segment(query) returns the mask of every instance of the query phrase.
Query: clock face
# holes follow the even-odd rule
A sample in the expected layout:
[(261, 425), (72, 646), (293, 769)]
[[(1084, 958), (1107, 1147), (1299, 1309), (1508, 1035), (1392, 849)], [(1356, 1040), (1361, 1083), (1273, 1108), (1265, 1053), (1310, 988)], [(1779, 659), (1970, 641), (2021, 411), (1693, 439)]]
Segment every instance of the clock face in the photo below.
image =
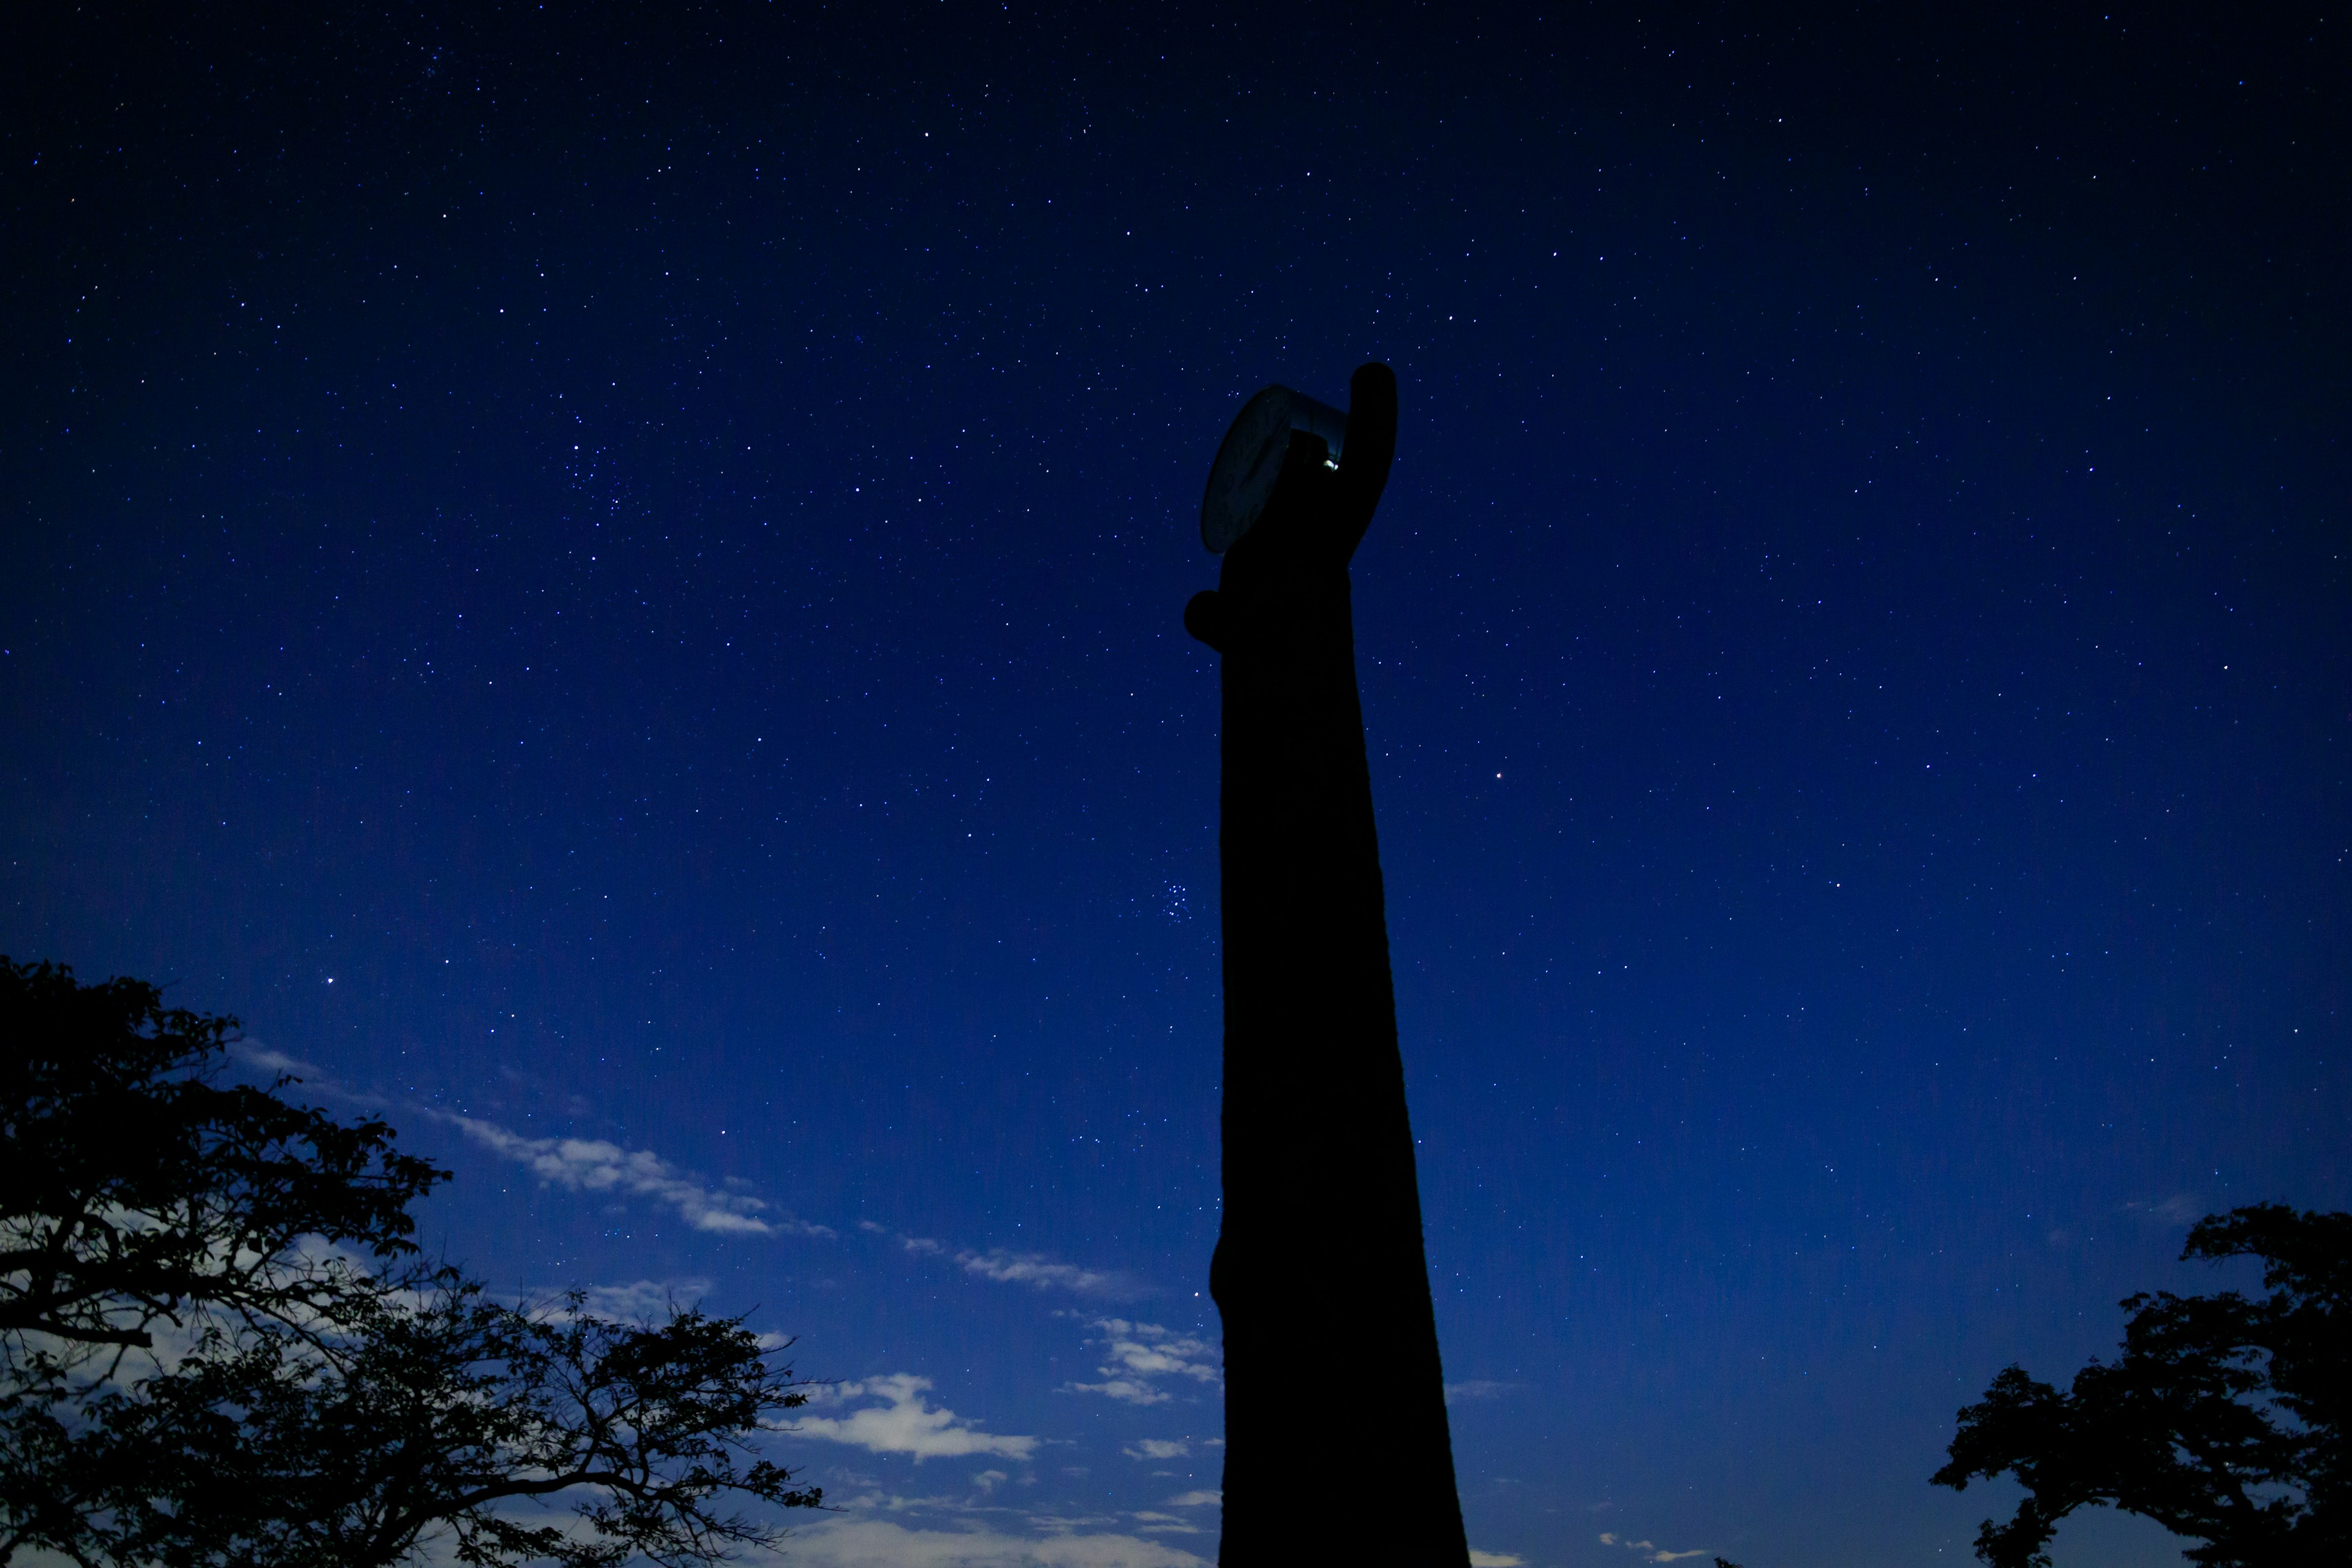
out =
[(1213, 461), (1203, 500), (1202, 517), (1202, 541), (1212, 553), (1223, 553), (1256, 521), (1278, 478), (1292, 432), (1291, 408), (1296, 394), (1276, 384), (1261, 390), (1245, 404), (1227, 433)]
[(1202, 504), (1202, 531), (1203, 544), (1213, 553), (1223, 553), (1258, 520), (1277, 481), (1294, 433), (1305, 430), (1323, 439), (1328, 466), (1337, 468), (1345, 443), (1347, 414), (1281, 385), (1271, 385), (1251, 396), (1230, 428), (1213, 461)]

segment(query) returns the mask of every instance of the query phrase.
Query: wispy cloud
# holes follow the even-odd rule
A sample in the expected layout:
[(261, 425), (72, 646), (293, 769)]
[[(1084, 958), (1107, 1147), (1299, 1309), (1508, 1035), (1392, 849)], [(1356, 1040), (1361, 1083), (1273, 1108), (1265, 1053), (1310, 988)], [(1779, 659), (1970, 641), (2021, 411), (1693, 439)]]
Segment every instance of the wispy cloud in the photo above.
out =
[[(1010, 1479), (1006, 1472), (991, 1468), (970, 1477), (968, 1491), (919, 1495), (887, 1490), (872, 1484), (868, 1478), (847, 1476), (836, 1468), (828, 1468), (828, 1509), (873, 1515), (904, 1515), (928, 1513), (1013, 1515), (1023, 1511), (991, 1500), (994, 1488)], [(838, 1489), (845, 1485), (867, 1487), (865, 1490), (851, 1495)], [(1034, 1483), (1034, 1477), (1024, 1477), (1024, 1483)]]
[(835, 1233), (828, 1227), (798, 1219), (734, 1185), (715, 1189), (648, 1150), (630, 1150), (604, 1140), (568, 1138), (529, 1138), (482, 1119), (435, 1111), (484, 1148), (521, 1163), (548, 1184), (586, 1193), (610, 1193), (646, 1197), (669, 1205), (696, 1229), (716, 1233), (833, 1237)]
[(1128, 1516), (1136, 1521), (1142, 1533), (1202, 1533), (1200, 1527), (1181, 1517), (1150, 1510), (1140, 1510)]
[(1145, 1438), (1133, 1445), (1124, 1447), (1122, 1451), (1129, 1457), (1140, 1460), (1160, 1461), (1189, 1456), (1191, 1450), (1189, 1442), (1181, 1439), (1169, 1440)]
[(1200, 1489), (1186, 1492), (1167, 1500), (1166, 1507), (1189, 1508), (1213, 1506), (1222, 1506), (1222, 1492), (1218, 1490)]
[(1222, 1382), (1215, 1346), (1198, 1337), (1175, 1333), (1161, 1326), (1117, 1319), (1100, 1319), (1092, 1322), (1102, 1337), (1093, 1342), (1106, 1359), (1097, 1371), (1106, 1381), (1099, 1383), (1071, 1383), (1066, 1391), (1100, 1394), (1123, 1402), (1145, 1405), (1167, 1403), (1173, 1397), (1156, 1380), (1174, 1377), (1213, 1385)]
[(1470, 1568), (1523, 1568), (1526, 1560), (1517, 1554), (1486, 1552), (1473, 1547), (1469, 1552)]
[(1710, 1555), (1710, 1549), (1696, 1549), (1674, 1551), (1659, 1547), (1649, 1540), (1630, 1540), (1610, 1532), (1601, 1532), (1598, 1538), (1601, 1543), (1632, 1551), (1645, 1561), (1661, 1563)]
[(2182, 1192), (2160, 1201), (2126, 1203), (2124, 1209), (2144, 1221), (2153, 1221), (2164, 1226), (2187, 1226), (2205, 1215), (2205, 1204), (2194, 1193)]
[(1035, 1253), (1013, 1253), (998, 1247), (982, 1254), (970, 1249), (956, 1253), (956, 1261), (969, 1273), (997, 1282), (1029, 1284), (1040, 1289), (1062, 1288), (1081, 1294), (1123, 1297), (1137, 1293), (1133, 1281), (1117, 1271), (1102, 1271), (1055, 1261)]
[(817, 1437), (863, 1447), (877, 1453), (909, 1454), (916, 1459), (987, 1455), (1024, 1461), (1030, 1459), (1040, 1440), (1034, 1436), (986, 1434), (948, 1409), (930, 1406), (922, 1395), (933, 1385), (929, 1379), (903, 1373), (812, 1390), (812, 1404), (821, 1405), (877, 1398), (885, 1402), (854, 1410), (840, 1417), (810, 1416), (777, 1426), (778, 1431), (795, 1436)]
[(1444, 1384), (1443, 1391), (1445, 1403), (1451, 1405), (1458, 1401), (1495, 1399), (1513, 1391), (1518, 1386), (1512, 1383), (1481, 1379), (1470, 1379)]
[(1040, 1289), (1064, 1289), (1076, 1293), (1122, 1300), (1148, 1293), (1146, 1288), (1124, 1271), (1095, 1269), (1054, 1259), (1044, 1253), (958, 1247), (931, 1237), (898, 1232), (871, 1220), (859, 1220), (856, 1227), (874, 1236), (891, 1237), (905, 1252), (919, 1257), (950, 1257), (969, 1274), (995, 1282), (1025, 1284)]
[[(831, 1227), (797, 1218), (729, 1182), (716, 1189), (648, 1150), (630, 1150), (604, 1140), (527, 1137), (492, 1121), (425, 1105), (415, 1105), (415, 1114), (457, 1128), (478, 1145), (523, 1164), (547, 1183), (576, 1191), (643, 1196), (670, 1205), (695, 1229), (723, 1234), (784, 1235), (834, 1238)], [(313, 1064), (247, 1041), (235, 1047), (237, 1058), (253, 1068), (298, 1078), (307, 1087), (335, 1099), (356, 1101), (364, 1098)]]
[(796, 1530), (787, 1549), (792, 1568), (1211, 1568), (1202, 1556), (1139, 1534), (1070, 1531), (1025, 1536), (985, 1529), (944, 1531), (913, 1530), (882, 1520), (851, 1518)]
[(657, 1321), (665, 1318), (673, 1305), (690, 1309), (710, 1291), (712, 1282), (707, 1279), (690, 1278), (662, 1281), (641, 1279), (628, 1283), (587, 1287), (584, 1291), (586, 1310), (595, 1315), (632, 1322)]
[(264, 1047), (247, 1039), (229, 1047), (236, 1058), (272, 1074), (281, 1073), (303, 1080), (306, 1085), (332, 1092), (335, 1087), (331, 1079), (314, 1065), (271, 1048)]

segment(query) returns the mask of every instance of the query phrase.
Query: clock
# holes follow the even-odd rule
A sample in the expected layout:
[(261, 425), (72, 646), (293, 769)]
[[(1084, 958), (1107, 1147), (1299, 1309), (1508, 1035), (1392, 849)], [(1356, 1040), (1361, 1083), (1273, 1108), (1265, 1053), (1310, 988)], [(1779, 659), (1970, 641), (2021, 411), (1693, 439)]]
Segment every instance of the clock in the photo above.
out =
[(1277, 481), (1295, 433), (1307, 433), (1321, 438), (1327, 467), (1337, 470), (1344, 445), (1348, 415), (1282, 385), (1270, 385), (1246, 401), (1217, 451), (1203, 498), (1201, 526), (1203, 543), (1212, 553), (1223, 553), (1257, 521)]

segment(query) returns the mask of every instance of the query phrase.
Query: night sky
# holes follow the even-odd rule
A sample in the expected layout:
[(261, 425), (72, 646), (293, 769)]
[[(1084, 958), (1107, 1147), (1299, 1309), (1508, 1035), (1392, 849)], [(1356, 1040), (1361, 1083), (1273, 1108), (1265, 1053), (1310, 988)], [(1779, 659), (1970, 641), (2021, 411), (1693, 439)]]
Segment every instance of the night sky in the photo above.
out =
[[(290, 1061), (316, 1104), (383, 1113), (457, 1177), (425, 1211), (434, 1246), (509, 1290), (590, 1287), (615, 1310), (695, 1300), (798, 1340), (796, 1369), (837, 1382), (782, 1449), (845, 1510), (801, 1526), (793, 1563), (1185, 1568), (1215, 1554), (1221, 1386), (1206, 1267), (1218, 1220), (1217, 665), (1178, 618), (1216, 568), (1197, 540), (1200, 486), (1226, 421), (1270, 381), (1339, 402), (1358, 363), (1393, 364), (1402, 409), (1393, 480), (1354, 566), (1357, 637), (1423, 1204), (1465, 1516), (1481, 1564), (1955, 1564), (2014, 1489), (1929, 1488), (1958, 1409), (2012, 1359), (2059, 1379), (2116, 1342), (2126, 1293), (2252, 1280), (2174, 1261), (2190, 1220), (2239, 1202), (2352, 1207), (2352, 794), (2347, 24), (2284, 5), (2226, 24), (2122, 8), (2011, 23), (1779, 9), (1068, 9), (950, 2), (917, 7), (454, 7), (445, 13), (63, 7), (16, 21), (0, 76), (1, 952), (169, 982), (172, 1001), (244, 1018), (249, 1071)], [(2154, 1526), (2083, 1517), (2058, 1537), (2060, 1568), (2176, 1561)], [(1297, 1345), (1297, 1442), (1318, 1442), (1318, 1389), (1383, 1375)]]

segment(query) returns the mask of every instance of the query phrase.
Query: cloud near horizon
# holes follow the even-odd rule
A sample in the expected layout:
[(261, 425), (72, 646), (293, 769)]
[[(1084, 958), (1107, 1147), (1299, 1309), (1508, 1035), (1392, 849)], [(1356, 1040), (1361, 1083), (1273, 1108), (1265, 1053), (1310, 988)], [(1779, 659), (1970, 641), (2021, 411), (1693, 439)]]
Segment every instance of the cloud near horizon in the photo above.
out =
[(783, 1551), (751, 1561), (790, 1568), (1212, 1568), (1201, 1555), (1135, 1534), (1065, 1532), (1026, 1537), (985, 1528), (940, 1531), (909, 1529), (884, 1520), (851, 1519), (796, 1529)]
[(1629, 1540), (1610, 1532), (1601, 1532), (1598, 1538), (1601, 1543), (1632, 1551), (1649, 1562), (1662, 1563), (1710, 1555), (1712, 1549), (1696, 1549), (1672, 1551), (1658, 1547), (1649, 1540)]
[(917, 1459), (988, 1455), (1024, 1461), (1031, 1459), (1040, 1440), (1034, 1436), (988, 1434), (945, 1408), (929, 1406), (922, 1395), (933, 1386), (930, 1379), (903, 1373), (810, 1390), (813, 1405), (822, 1405), (875, 1397), (886, 1402), (856, 1409), (841, 1417), (807, 1416), (772, 1428), (784, 1435), (814, 1437), (856, 1446), (879, 1454), (907, 1454)]

